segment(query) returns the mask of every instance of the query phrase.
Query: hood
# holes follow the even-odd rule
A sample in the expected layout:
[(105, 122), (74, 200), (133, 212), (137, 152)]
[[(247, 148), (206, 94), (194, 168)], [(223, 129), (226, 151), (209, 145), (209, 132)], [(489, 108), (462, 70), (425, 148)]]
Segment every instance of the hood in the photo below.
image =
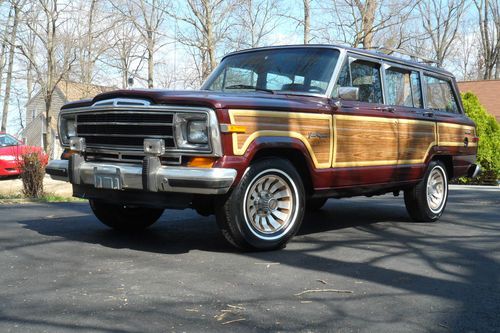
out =
[(3, 156), (16, 156), (28, 153), (35, 152), (42, 152), (42, 149), (39, 147), (34, 147), (23, 145), (18, 145), (14, 146), (0, 147), (0, 155)]
[(66, 104), (63, 109), (89, 106), (98, 101), (116, 98), (133, 98), (150, 100), (152, 104), (160, 104), (190, 106), (200, 106), (218, 109), (255, 109), (278, 110), (288, 110), (317, 112), (322, 110), (326, 112), (330, 111), (329, 100), (323, 97), (296, 95), (274, 94), (259, 91), (253, 92), (229, 93), (202, 90), (196, 91), (180, 91), (149, 89), (143, 89), (141, 90), (119, 90), (103, 93), (98, 95), (92, 99), (78, 101)]

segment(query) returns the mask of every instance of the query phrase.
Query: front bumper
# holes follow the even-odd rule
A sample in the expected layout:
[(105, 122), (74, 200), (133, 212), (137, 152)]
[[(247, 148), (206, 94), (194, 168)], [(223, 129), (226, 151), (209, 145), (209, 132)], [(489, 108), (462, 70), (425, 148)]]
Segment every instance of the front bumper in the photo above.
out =
[(76, 154), (71, 156), (70, 160), (51, 160), (46, 168), (46, 173), (56, 180), (68, 181), (75, 185), (91, 185), (97, 190), (141, 190), (151, 192), (175, 192), (195, 194), (223, 194), (229, 191), (236, 177), (237, 173), (236, 169), (214, 168), (174, 167), (161, 165), (156, 158), (146, 158), (142, 164), (106, 163), (86, 162), (81, 155)]
[(0, 176), (8, 176), (21, 174), (20, 173), (19, 163), (16, 161), (4, 160), (0, 160)]

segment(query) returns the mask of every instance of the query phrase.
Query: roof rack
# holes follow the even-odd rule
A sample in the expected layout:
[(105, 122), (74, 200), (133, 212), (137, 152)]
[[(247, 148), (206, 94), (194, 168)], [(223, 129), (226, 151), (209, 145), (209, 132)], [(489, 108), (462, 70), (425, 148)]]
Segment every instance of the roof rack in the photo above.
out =
[(407, 51), (383, 46), (380, 46), (376, 47), (371, 47), (367, 49), (372, 50), (373, 50), (377, 52), (384, 53), (382, 50), (389, 51), (392, 53), (395, 53), (406, 56), (409, 56), (412, 61), (416, 61), (420, 60), (420, 62), (430, 65), (436, 65), (436, 67), (440, 67), (437, 61), (426, 57), (411, 53)]

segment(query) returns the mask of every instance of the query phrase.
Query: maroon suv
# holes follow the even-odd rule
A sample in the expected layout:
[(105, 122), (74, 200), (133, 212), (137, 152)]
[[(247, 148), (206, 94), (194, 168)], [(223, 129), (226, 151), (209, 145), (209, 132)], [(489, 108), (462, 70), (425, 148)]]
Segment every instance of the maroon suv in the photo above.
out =
[(447, 201), (449, 180), (456, 177), (477, 175), (479, 167), (475, 164), (478, 140), (474, 123), (464, 114), (454, 77), (445, 70), (373, 52), (331, 45), (312, 45), (252, 49), (226, 55), (199, 91), (122, 90), (101, 94), (92, 99), (69, 103), (60, 112), (59, 127), (61, 142), (66, 148), (65, 159), (51, 162), (46, 170), (54, 177), (71, 181), (75, 196), (88, 199), (97, 218), (110, 227), (123, 230), (135, 230), (149, 226), (159, 218), (165, 208), (180, 209), (191, 207), (203, 215), (214, 214), (225, 238), (235, 246), (248, 249), (274, 249), (283, 247), (298, 230), (306, 209), (320, 209), (327, 199), (403, 191), (408, 214), (416, 221), (435, 222), (443, 212)]

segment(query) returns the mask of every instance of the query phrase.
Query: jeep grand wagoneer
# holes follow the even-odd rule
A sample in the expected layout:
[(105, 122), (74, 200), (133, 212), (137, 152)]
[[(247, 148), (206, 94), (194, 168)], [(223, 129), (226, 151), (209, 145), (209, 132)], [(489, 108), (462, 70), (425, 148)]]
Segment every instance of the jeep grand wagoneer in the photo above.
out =
[(404, 192), (404, 201), (410, 216), (416, 221), (431, 222), (439, 219), (447, 202), (449, 180), (456, 177), (477, 175), (479, 168), (475, 163), (478, 140), (474, 123), (465, 116), (454, 77), (445, 70), (373, 52), (331, 45), (310, 45), (251, 49), (227, 55), (198, 91), (122, 90), (101, 94), (92, 99), (69, 103), (60, 112), (59, 127), (61, 143), (67, 148), (61, 160), (51, 161), (46, 171), (54, 177), (70, 181), (73, 185), (74, 196), (89, 199), (92, 210), (100, 221), (114, 229), (135, 230), (154, 224), (166, 208), (181, 209), (192, 207), (203, 215), (214, 214), (225, 238), (235, 246), (248, 249), (276, 249), (284, 246), (299, 229), (305, 209), (320, 209), (328, 198)]

